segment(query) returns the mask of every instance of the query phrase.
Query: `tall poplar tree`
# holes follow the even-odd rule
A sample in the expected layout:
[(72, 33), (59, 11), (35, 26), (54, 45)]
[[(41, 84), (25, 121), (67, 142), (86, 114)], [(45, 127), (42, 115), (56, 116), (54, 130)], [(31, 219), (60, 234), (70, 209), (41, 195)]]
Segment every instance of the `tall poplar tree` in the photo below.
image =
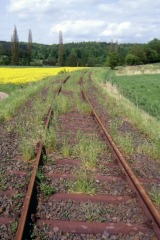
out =
[(58, 64), (59, 66), (63, 66), (63, 40), (62, 33), (63, 32), (59, 31), (59, 42), (58, 57)]
[(14, 65), (18, 65), (19, 59), (19, 42), (17, 30), (15, 25), (14, 28), (13, 34), (11, 38), (11, 42), (12, 58), (12, 64)]
[(28, 38), (27, 53), (28, 51), (28, 63), (30, 66), (30, 63), (32, 59), (32, 33), (31, 29), (29, 29)]

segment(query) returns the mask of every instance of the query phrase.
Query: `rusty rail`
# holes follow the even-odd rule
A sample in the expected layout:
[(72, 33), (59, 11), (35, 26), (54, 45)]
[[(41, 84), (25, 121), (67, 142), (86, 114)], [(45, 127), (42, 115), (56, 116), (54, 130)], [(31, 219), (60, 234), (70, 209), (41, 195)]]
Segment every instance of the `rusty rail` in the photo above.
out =
[(160, 239), (160, 215), (158, 211), (154, 205), (152, 201), (141, 184), (124, 158), (114, 142), (111, 136), (108, 132), (101, 120), (95, 111), (84, 89), (83, 83), (81, 78), (80, 82), (82, 89), (82, 94), (84, 98), (88, 103), (96, 120), (98, 124), (101, 128), (106, 138), (113, 153), (118, 161), (119, 164), (124, 171), (125, 174), (129, 184), (133, 190), (136, 194), (140, 204), (143, 210), (147, 217), (149, 225), (151, 225), (153, 228), (159, 239)]
[[(42, 139), (41, 139), (39, 143), (39, 145), (33, 170), (28, 188), (24, 202), (22, 207), (21, 216), (19, 222), (18, 228), (15, 236), (15, 240), (22, 240), (24, 236), (25, 229), (28, 216), (29, 209), (31, 204), (31, 199), (32, 197), (35, 184), (37, 171), (39, 166), (43, 151), (44, 143)], [(53, 111), (51, 105), (48, 110), (47, 117), (47, 119), (45, 123), (45, 131), (47, 131), (47, 129), (49, 126), (50, 119)], [(68, 77), (64, 79), (57, 91), (55, 97), (54, 95), (53, 99), (61, 92), (63, 84), (67, 81), (70, 76), (68, 76)]]

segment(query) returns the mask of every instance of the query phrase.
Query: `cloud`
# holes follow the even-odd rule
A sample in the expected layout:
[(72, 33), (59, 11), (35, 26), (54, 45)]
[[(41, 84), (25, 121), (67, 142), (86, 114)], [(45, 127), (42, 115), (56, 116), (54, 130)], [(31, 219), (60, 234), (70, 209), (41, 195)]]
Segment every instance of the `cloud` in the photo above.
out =
[(52, 26), (50, 30), (50, 34), (55, 36), (60, 30), (62, 31), (63, 35), (64, 37), (65, 35), (65, 42), (74, 41), (76, 41), (75, 36), (77, 36), (82, 41), (93, 40), (93, 36), (97, 36), (96, 40), (98, 41), (99, 38), (97, 30), (98, 32), (99, 30), (97, 29), (103, 29), (105, 25), (105, 22), (101, 21), (93, 20), (76, 20), (70, 21), (72, 20), (67, 20)]
[[(25, 28), (31, 28), (33, 33), (34, 39), (38, 42), (43, 40), (44, 42), (52, 43), (55, 36), (54, 42), (58, 40), (58, 32), (61, 30), (64, 36), (64, 42), (72, 40), (73, 41), (109, 41), (112, 39), (119, 39), (123, 42), (134, 42), (139, 41), (146, 42), (151, 39), (152, 36), (159, 38), (160, 34), (159, 30), (160, 20), (159, 16), (160, 12), (160, 0), (155, 0), (153, 1), (147, 0), (80, 0), (9, 0), (5, 17), (0, 11), (0, 14), (4, 16), (3, 19), (7, 19), (7, 26), (13, 27), (16, 23), (19, 33)], [(1, 5), (7, 4), (7, 1), (1, 0), (0, 6)], [(1, 20), (0, 25), (1, 29), (5, 30)], [(8, 34), (6, 29), (3, 35)]]
[(112, 14), (121, 14), (123, 13), (123, 9), (116, 6), (118, 5), (114, 3), (106, 4), (108, 3), (103, 3), (101, 4), (100, 4), (97, 6), (99, 11), (103, 12), (101, 13)]
[(131, 23), (128, 21), (124, 22), (118, 23), (112, 23), (108, 24), (107, 28), (102, 32), (102, 35), (107, 36), (121, 36), (131, 28)]
[(91, 31), (95, 31), (98, 28), (105, 25), (103, 21), (91, 20), (73, 20), (75, 21), (68, 20), (70, 21), (65, 21), (52, 27), (51, 31), (58, 31), (60, 28), (64, 33), (68, 32), (72, 33), (85, 35), (91, 33)]
[(11, 12), (16, 12), (27, 11), (25, 10), (32, 12), (40, 12), (38, 11), (44, 12), (49, 8), (50, 4), (56, 2), (53, 0), (44, 0), (46, 1), (40, 0), (29, 0), (31, 1), (24, 0), (18, 1), (20, 0), (10, 0), (10, 5), (9, 3), (8, 10)]

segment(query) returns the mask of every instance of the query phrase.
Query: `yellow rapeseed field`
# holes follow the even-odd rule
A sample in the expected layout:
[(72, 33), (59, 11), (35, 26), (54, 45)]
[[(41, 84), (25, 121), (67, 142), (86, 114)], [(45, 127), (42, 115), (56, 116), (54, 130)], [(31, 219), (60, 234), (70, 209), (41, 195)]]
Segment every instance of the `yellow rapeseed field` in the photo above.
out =
[(65, 70), (68, 72), (79, 70), (83, 69), (84, 68), (76, 67), (71, 67), (53, 68), (2, 68), (4, 67), (0, 68), (0, 84), (4, 84), (11, 83), (20, 84), (29, 82), (38, 81), (44, 79), (45, 77), (57, 75), (60, 72)]

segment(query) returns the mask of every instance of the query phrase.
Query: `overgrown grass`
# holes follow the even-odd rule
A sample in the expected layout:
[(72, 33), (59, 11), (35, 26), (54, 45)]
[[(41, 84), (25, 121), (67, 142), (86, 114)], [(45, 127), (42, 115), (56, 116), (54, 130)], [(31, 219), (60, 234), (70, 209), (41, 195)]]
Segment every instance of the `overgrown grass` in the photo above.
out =
[(24, 160), (27, 161), (33, 159), (35, 156), (35, 147), (33, 143), (34, 142), (32, 142), (24, 137), (21, 141), (20, 145), (19, 149), (20, 148), (21, 153)]
[(71, 102), (68, 97), (65, 96), (60, 94), (60, 95), (57, 96), (54, 101), (53, 106), (54, 113), (57, 115), (64, 114), (70, 111), (71, 107)]
[(152, 199), (157, 206), (160, 207), (160, 195), (159, 188), (157, 187), (152, 187), (150, 194)]
[(19, 146), (24, 160), (29, 160), (33, 158), (34, 156), (36, 144), (38, 143), (41, 138), (44, 139), (46, 147), (48, 150), (55, 149), (56, 143), (56, 138), (54, 130), (54, 128), (50, 128), (45, 135), (44, 124), (44, 116), (46, 113), (46, 109), (48, 109), (51, 104), (53, 97), (53, 90), (56, 89), (57, 85), (52, 85), (54, 86), (51, 86), (47, 94), (46, 99), (42, 99), (42, 95), (41, 94), (36, 96), (33, 102), (33, 108), (31, 112), (29, 112), (27, 118), (23, 118), (23, 116), (22, 116), (17, 125), (17, 130), (19, 134), (21, 140), (20, 142), (20, 146)]
[[(10, 94), (11, 94), (15, 91), (20, 90), (26, 89), (24, 88), (28, 87), (29, 84), (28, 83), (26, 84), (15, 84), (11, 83), (9, 84), (0, 84), (0, 92), (4, 92)], [(30, 83), (34, 85), (36, 84), (34, 83)]]
[(107, 69), (102, 68), (104, 69), (94, 69), (92, 77), (94, 81), (94, 83), (98, 89), (99, 93), (99, 97), (100, 101), (107, 110), (111, 116), (114, 116), (114, 118), (119, 117), (125, 119), (126, 119), (130, 122), (141, 131), (142, 134), (147, 138), (149, 143), (152, 142), (152, 144), (148, 144), (149, 146), (148, 150), (147, 151), (150, 155), (151, 156), (157, 158), (155, 159), (160, 159), (160, 152), (159, 148), (160, 142), (160, 122), (156, 119), (140, 109), (130, 101), (120, 94), (118, 88), (111, 83), (106, 80), (110, 79), (112, 77), (112, 73)]
[[(16, 113), (19, 108), (33, 96), (47, 85), (52, 79), (53, 78), (49, 78), (42, 81), (36, 83), (32, 83), (26, 84), (22, 87), (11, 84), (10, 86), (10, 84), (6, 86), (6, 92), (10, 93), (9, 97), (0, 102), (0, 122), (3, 122), (4, 120), (8, 120), (12, 118)], [(4, 90), (4, 87), (3, 88)]]
[(37, 184), (39, 185), (41, 193), (46, 197), (46, 196), (50, 196), (52, 194), (56, 192), (55, 186), (54, 188), (49, 182), (49, 179), (43, 174), (43, 170), (42, 168), (40, 169), (39, 170), (36, 175), (37, 179)]
[(81, 168), (83, 169), (80, 169), (75, 173), (76, 179), (74, 183), (70, 186), (69, 191), (79, 193), (83, 193), (94, 194), (95, 192), (94, 181), (94, 177), (92, 173), (88, 174), (88, 173), (85, 168)]
[(90, 106), (87, 104), (89, 103), (87, 103), (80, 98), (80, 95), (74, 95), (73, 102), (79, 112), (84, 113), (90, 113), (91, 111)]
[(87, 70), (80, 70), (82, 71), (78, 71), (72, 72), (72, 75), (71, 73), (70, 78), (67, 83), (67, 84), (64, 85), (63, 88), (64, 91), (74, 91), (75, 95), (76, 94), (80, 93), (80, 88), (78, 87), (77, 86), (80, 80), (80, 77), (85, 73), (83, 72)]
[(114, 139), (117, 145), (122, 149), (123, 149), (123, 152), (128, 155), (131, 155), (135, 149), (134, 148), (133, 138), (132, 137), (130, 133), (124, 134), (126, 135), (120, 134), (119, 135), (118, 128), (118, 124), (115, 122), (111, 122), (109, 128)]
[(15, 234), (17, 230), (18, 226), (18, 222), (16, 221), (14, 221), (11, 225), (11, 230), (13, 234)]
[(73, 151), (74, 155), (75, 155), (82, 159), (83, 165), (84, 166), (87, 168), (94, 168), (96, 165), (98, 158), (99, 154), (103, 151), (104, 147), (102, 143), (97, 139), (91, 136), (84, 135), (82, 134), (78, 134), (79, 143), (76, 145), (75, 146)]
[(43, 195), (45, 196), (49, 196), (56, 192), (56, 190), (52, 185), (48, 185), (48, 183), (43, 183), (43, 181), (40, 185), (40, 189)]
[(78, 85), (80, 81), (80, 76), (83, 75), (84, 71), (77, 71), (73, 73), (72, 73), (70, 78), (68, 82), (64, 85), (63, 90), (65, 91), (72, 92), (73, 97), (72, 98), (72, 105), (74, 105), (77, 109), (79, 111), (82, 113), (90, 113), (91, 110), (90, 109), (89, 105), (84, 101), (83, 100), (81, 94), (81, 90), (79, 86), (78, 88)]
[(51, 151), (55, 151), (57, 148), (57, 139), (56, 130), (54, 126), (51, 126), (47, 131), (44, 139), (45, 139), (44, 141), (46, 150), (49, 152)]
[(68, 142), (68, 137), (67, 137), (63, 139), (63, 142), (60, 148), (60, 152), (62, 153), (64, 157), (68, 157), (72, 155), (72, 147)]

